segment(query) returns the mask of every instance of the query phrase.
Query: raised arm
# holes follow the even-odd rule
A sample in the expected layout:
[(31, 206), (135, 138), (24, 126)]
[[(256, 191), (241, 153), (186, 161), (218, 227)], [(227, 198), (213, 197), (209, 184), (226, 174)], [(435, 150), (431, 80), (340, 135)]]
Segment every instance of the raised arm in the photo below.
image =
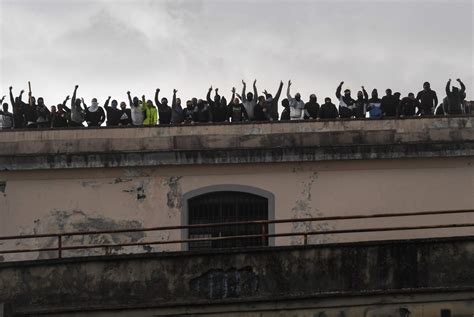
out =
[(253, 84), (254, 98), (253, 100), (256, 102), (258, 99), (258, 93), (256, 85), (257, 80), (255, 79)]
[(109, 101), (110, 103), (111, 96), (108, 96), (107, 100), (105, 101), (104, 106), (105, 109), (109, 108)]
[(460, 94), (461, 92), (461, 96), (464, 96), (466, 88), (463, 82), (458, 78), (457, 80), (461, 87)]
[(290, 92), (291, 85), (292, 83), (290, 79), (288, 82), (287, 93), (287, 97), (288, 99), (292, 99)]
[(342, 86), (344, 83), (345, 82), (341, 82), (337, 88), (336, 92), (336, 96), (339, 100), (341, 97), (341, 92)]
[(281, 81), (277, 92), (273, 99), (274, 99), (276, 103), (277, 103), (281, 95), (282, 90), (283, 86), (283, 81)]
[(69, 109), (66, 105), (67, 102), (70, 98), (69, 94), (65, 99), (62, 104), (63, 108), (68, 112), (70, 111), (70, 107)]
[(11, 85), (9, 88), (10, 101), (13, 108), (15, 104), (15, 100), (14, 99), (12, 90), (13, 88)]
[(367, 91), (366, 91), (364, 86), (360, 87), (362, 88), (362, 90), (365, 102), (368, 102), (368, 95)]
[(24, 92), (24, 90), (21, 90), (20, 93), (21, 94), (18, 96), (20, 104), (22, 101), (22, 96)]
[(446, 85), (445, 90), (447, 96), (449, 96), (451, 93), (450, 85), (451, 83), (451, 79), (449, 79)]
[(162, 103), (159, 100), (159, 98), (160, 88), (157, 88), (155, 92), (155, 103), (157, 106), (159, 111), (163, 111), (164, 110), (163, 107)]
[(175, 89), (173, 89), (173, 93), (172, 104), (172, 109), (176, 109), (176, 96), (177, 90)]
[(5, 101), (6, 96), (3, 96), (0, 100), (0, 104), (3, 104), (4, 99)]
[(71, 109), (74, 109), (75, 105), (76, 97), (77, 90), (79, 86), (77, 85), (75, 85), (75, 88), (72, 96), (71, 103)]
[(131, 108), (133, 108), (133, 102), (132, 100), (130, 91), (127, 91), (127, 95), (129, 102), (130, 109)]
[(246, 82), (245, 84), (244, 80), (242, 80), (243, 87), (242, 92), (241, 98), (240, 98), (242, 102), (246, 101)]
[(211, 86), (208, 91), (206, 98), (206, 99), (210, 105), (213, 105), (213, 102), (211, 98), (212, 86)]
[(229, 102), (229, 105), (232, 105), (234, 98), (235, 100), (236, 90), (234, 86), (231, 91), (232, 92), (232, 96)]

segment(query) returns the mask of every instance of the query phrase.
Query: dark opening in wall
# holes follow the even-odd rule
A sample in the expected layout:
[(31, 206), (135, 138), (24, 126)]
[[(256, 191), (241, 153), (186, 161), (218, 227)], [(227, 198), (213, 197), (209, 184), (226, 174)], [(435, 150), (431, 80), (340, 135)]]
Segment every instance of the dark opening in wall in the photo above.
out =
[(0, 181), (0, 193), (5, 193), (6, 187), (6, 182), (2, 181)]
[(442, 309), (441, 312), (441, 317), (451, 317), (451, 310), (449, 309)]

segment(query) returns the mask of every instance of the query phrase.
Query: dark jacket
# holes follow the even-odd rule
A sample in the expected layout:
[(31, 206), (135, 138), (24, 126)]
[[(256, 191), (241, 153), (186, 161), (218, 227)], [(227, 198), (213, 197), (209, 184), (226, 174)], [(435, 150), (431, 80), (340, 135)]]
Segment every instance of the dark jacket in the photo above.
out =
[(388, 96), (384, 96), (381, 101), (381, 108), (382, 116), (387, 117), (396, 117), (397, 113), (398, 105), (399, 101), (397, 100), (396, 96), (392, 95)]
[(434, 109), (438, 103), (438, 99), (435, 91), (431, 90), (424, 91), (426, 90), (423, 90), (418, 93), (416, 98), (418, 102), (419, 102), (421, 107), (419, 112), (417, 113), (421, 113), (425, 115), (429, 115), (433, 114)]
[(320, 106), (319, 117), (321, 119), (334, 119), (338, 117), (339, 116), (338, 111), (336, 107), (333, 103), (326, 103)]

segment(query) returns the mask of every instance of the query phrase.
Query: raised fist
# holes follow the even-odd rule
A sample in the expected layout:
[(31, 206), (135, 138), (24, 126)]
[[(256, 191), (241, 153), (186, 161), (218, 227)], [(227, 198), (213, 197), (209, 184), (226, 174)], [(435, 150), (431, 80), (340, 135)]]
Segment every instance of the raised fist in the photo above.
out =
[(11, 85), (9, 88), (10, 92), (13, 88)]
[(173, 89), (173, 93), (176, 94), (177, 92), (177, 90), (175, 89)]
[(127, 91), (127, 95), (130, 95), (130, 91)]
[(78, 89), (79, 85), (75, 85), (75, 89)]

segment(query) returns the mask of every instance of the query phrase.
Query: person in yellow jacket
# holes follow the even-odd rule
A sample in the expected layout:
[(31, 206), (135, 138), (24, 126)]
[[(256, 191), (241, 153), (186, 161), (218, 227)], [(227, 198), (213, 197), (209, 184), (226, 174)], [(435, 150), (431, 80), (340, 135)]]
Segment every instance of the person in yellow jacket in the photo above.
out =
[(144, 120), (143, 125), (147, 126), (156, 125), (157, 123), (158, 117), (158, 113), (156, 108), (151, 100), (145, 101), (145, 97), (143, 94), (142, 99), (142, 103), (145, 115), (145, 119)]

